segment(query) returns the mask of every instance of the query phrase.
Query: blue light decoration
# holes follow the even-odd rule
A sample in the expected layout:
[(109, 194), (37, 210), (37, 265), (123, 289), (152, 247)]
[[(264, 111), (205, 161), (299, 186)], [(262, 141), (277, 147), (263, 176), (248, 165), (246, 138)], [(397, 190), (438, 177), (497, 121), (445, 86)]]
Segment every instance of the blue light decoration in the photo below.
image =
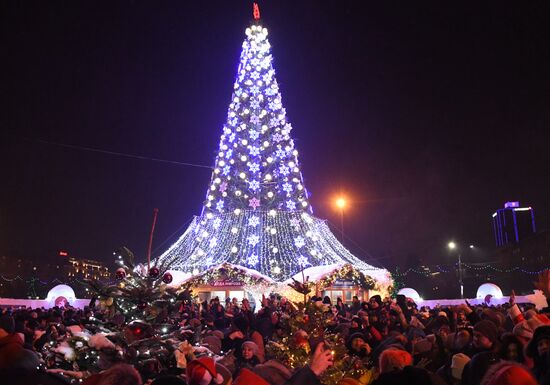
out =
[(279, 282), (286, 280), (307, 267), (351, 264), (374, 279), (389, 281), (389, 274), (386, 270), (373, 267), (353, 255), (339, 243), (325, 222), (313, 216), (298, 159), (298, 152), (290, 135), (292, 127), (287, 118), (272, 63), (271, 47), (267, 37), (269, 32), (257, 20), (247, 29), (227, 116), (222, 132), (212, 174), (201, 215), (195, 218), (181, 237), (158, 258), (162, 260), (177, 258), (170, 268), (197, 275), (210, 266), (228, 263), (253, 269)]

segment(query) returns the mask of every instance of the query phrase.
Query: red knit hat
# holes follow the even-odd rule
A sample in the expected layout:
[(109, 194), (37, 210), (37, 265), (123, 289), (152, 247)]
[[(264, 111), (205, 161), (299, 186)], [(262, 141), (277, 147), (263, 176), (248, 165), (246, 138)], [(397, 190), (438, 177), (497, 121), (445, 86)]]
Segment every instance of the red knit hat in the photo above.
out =
[(500, 364), (494, 365), (486, 375), (482, 381), (483, 384), (490, 385), (537, 385), (538, 383), (528, 369), (516, 363), (504, 361)]
[(239, 374), (233, 383), (233, 385), (270, 385), (268, 382), (258, 375), (246, 368), (242, 368)]
[(204, 376), (207, 372), (211, 375), (214, 383), (219, 384), (223, 383), (223, 377), (219, 374), (217, 372), (215, 363), (213, 359), (209, 357), (201, 357), (191, 361), (187, 366), (187, 381), (189, 385), (202, 385)]

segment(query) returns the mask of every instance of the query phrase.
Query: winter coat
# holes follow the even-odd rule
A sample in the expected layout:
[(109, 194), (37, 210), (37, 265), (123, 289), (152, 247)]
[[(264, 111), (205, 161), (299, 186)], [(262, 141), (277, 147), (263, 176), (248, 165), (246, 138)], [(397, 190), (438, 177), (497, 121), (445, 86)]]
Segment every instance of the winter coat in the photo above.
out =
[(23, 340), (19, 336), (15, 334), (10, 334), (5, 337), (0, 339), (0, 369), (9, 368), (13, 368), (16, 364), (20, 357), (24, 352), (23, 344)]
[(471, 359), (464, 368), (462, 376), (462, 385), (479, 385), (483, 377), (491, 366), (499, 362), (500, 360), (497, 353), (490, 351), (486, 351), (475, 354)]
[(320, 381), (313, 371), (307, 365), (297, 371), (289, 380), (284, 383), (284, 385), (321, 385)]

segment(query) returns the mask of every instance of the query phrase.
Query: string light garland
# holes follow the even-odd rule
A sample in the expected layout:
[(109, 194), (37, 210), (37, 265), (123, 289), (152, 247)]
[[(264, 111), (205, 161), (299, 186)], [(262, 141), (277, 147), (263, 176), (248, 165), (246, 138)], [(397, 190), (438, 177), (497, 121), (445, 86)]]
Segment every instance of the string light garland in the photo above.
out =
[[(485, 264), (477, 266), (464, 263), (462, 263), (462, 269), (467, 269), (476, 271), (491, 270), (500, 273), (508, 273), (519, 272), (530, 275), (538, 275), (550, 269), (550, 267), (541, 268), (540, 270), (528, 270), (519, 266), (515, 266), (510, 268), (500, 268), (490, 265)], [(426, 266), (421, 270), (414, 268), (410, 268), (400, 273), (397, 268), (392, 274), (393, 277), (402, 277), (412, 273), (429, 277), (433, 275), (434, 271), (441, 273), (455, 273), (459, 263), (455, 263), (451, 269), (444, 269), (440, 264), (433, 267)]]
[(404, 276), (400, 275), (399, 274), (399, 269), (397, 266), (396, 271), (392, 273), (393, 283), (394, 283), (392, 288), (391, 289), (390, 293), (392, 297), (392, 298), (396, 298), (397, 294), (405, 285), (403, 281), (400, 278)]

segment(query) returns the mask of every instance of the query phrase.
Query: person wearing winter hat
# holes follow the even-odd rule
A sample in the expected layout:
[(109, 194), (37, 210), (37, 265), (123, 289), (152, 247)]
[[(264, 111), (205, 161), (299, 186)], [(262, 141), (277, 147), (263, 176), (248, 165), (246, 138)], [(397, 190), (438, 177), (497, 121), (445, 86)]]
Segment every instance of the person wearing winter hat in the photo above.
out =
[(381, 296), (379, 295), (375, 295), (369, 298), (369, 306), (371, 309), (375, 309), (379, 308), (382, 304)]
[(187, 380), (188, 385), (198, 385), (223, 384), (223, 377), (217, 372), (215, 363), (213, 359), (209, 357), (204, 356), (190, 362), (187, 366), (186, 372)]
[(470, 357), (462, 353), (458, 353), (458, 354), (453, 355), (451, 361), (451, 374), (454, 379), (461, 380), (464, 368), (469, 361), (470, 361)]
[(453, 336), (452, 342), (450, 350), (455, 353), (466, 353), (468, 356), (467, 351), (471, 348), (471, 344), (473, 339), (473, 331), (469, 328), (459, 328)]
[(520, 322), (515, 325), (512, 332), (516, 336), (520, 339), (524, 346), (526, 346), (533, 336), (534, 331), (537, 327), (550, 324), (550, 322), (547, 322), (547, 317), (534, 316), (528, 319), (524, 320)]
[(424, 354), (429, 352), (432, 351), (433, 347), (433, 343), (428, 339), (427, 338), (423, 338), (423, 339), (416, 340), (412, 346), (412, 353), (416, 355), (417, 354)]
[(547, 356), (549, 355), (550, 345), (550, 326), (539, 326), (534, 331), (533, 337), (529, 342), (525, 350), (526, 356), (533, 358), (534, 363), (533, 372), (538, 380), (547, 373), (548, 369), (547, 364)]
[(367, 341), (367, 339), (363, 333), (355, 333), (350, 336), (346, 344), (349, 352), (352, 354), (363, 358), (369, 355), (372, 349), (371, 348)]
[(542, 355), (548, 351), (550, 346), (550, 326), (543, 325), (545, 326), (540, 326), (535, 329), (533, 335), (526, 348), (526, 354), (531, 357), (535, 357), (538, 355)]
[(521, 342), (518, 337), (512, 334), (507, 332), (501, 336), (499, 355), (501, 359), (508, 361), (512, 361), (524, 364), (525, 362), (525, 358), (523, 352), (523, 347)]
[(477, 352), (467, 364), (464, 369), (462, 379), (463, 385), (478, 385), (489, 368), (500, 360), (498, 353), (499, 348), (498, 337), (498, 330), (496, 325), (490, 320), (482, 320), (475, 324), (474, 329), (473, 345)]
[(476, 348), (483, 350), (487, 350), (492, 348), (498, 341), (498, 328), (492, 321), (488, 320), (483, 320), (475, 324), (474, 329), (474, 334), (473, 343)]
[(292, 373), (289, 368), (288, 368), (280, 362), (276, 360), (269, 360), (264, 363), (257, 365), (252, 369), (253, 372), (260, 376), (265, 380), (271, 385), (283, 385), (292, 375)]
[(381, 355), (379, 361), (380, 370), (381, 374), (371, 385), (388, 385), (399, 384), (420, 385), (429, 385), (442, 383), (439, 377), (423, 368), (412, 366), (412, 358), (410, 354), (403, 350), (390, 348), (385, 350)]
[(384, 373), (402, 369), (406, 366), (412, 365), (413, 361), (412, 356), (407, 351), (399, 349), (390, 348), (383, 351), (379, 358), (379, 363), (380, 373)]
[(252, 341), (243, 342), (240, 350), (240, 354), (238, 355), (236, 360), (235, 365), (234, 377), (238, 376), (239, 372), (244, 368), (250, 369), (259, 364), (260, 362), (257, 356), (258, 352), (258, 348), (257, 344)]
[(362, 323), (363, 323), (361, 317), (357, 316), (359, 315), (353, 315), (351, 319), (348, 330), (348, 335), (351, 335), (358, 332), (361, 333), (363, 332)]
[(538, 385), (537, 381), (529, 371), (527, 368), (517, 363), (508, 361), (502, 361), (492, 366), (487, 372), (479, 384), (484, 385)]

